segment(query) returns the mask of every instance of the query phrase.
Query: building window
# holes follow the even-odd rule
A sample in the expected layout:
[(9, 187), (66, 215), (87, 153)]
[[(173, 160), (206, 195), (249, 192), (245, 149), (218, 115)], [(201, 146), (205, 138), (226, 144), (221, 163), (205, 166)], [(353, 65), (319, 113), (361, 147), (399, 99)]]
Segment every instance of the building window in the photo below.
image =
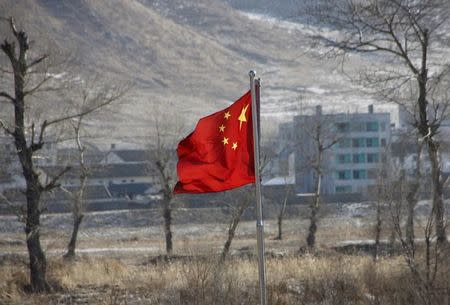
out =
[(377, 138), (367, 138), (366, 141), (366, 146), (369, 147), (379, 147), (379, 139)]
[(335, 192), (338, 193), (351, 193), (352, 191), (352, 186), (350, 185), (342, 185), (340, 186), (336, 186), (335, 188)]
[(376, 169), (371, 169), (367, 170), (367, 178), (370, 179), (377, 179), (379, 174), (378, 170)]
[(366, 179), (366, 170), (353, 170), (353, 179), (358, 180), (362, 179)]
[(337, 147), (340, 148), (347, 148), (351, 147), (351, 139), (349, 138), (340, 138), (338, 142), (338, 143)]
[(337, 179), (340, 180), (350, 180), (351, 178), (351, 171), (349, 170), (340, 170), (342, 171), (337, 171)]
[(342, 164), (351, 163), (351, 155), (349, 154), (338, 154), (336, 157), (336, 161), (338, 164)]
[(379, 125), (377, 121), (373, 121), (371, 122), (367, 122), (366, 125), (366, 131), (369, 132), (377, 132), (379, 129)]
[(363, 153), (356, 153), (358, 154), (353, 154), (353, 163), (365, 163), (366, 161), (365, 154)]
[(354, 148), (363, 147), (365, 146), (365, 138), (353, 138), (352, 141), (352, 145)]
[(364, 132), (365, 130), (365, 126), (364, 122), (360, 122), (356, 121), (354, 122), (352, 122), (351, 127), (353, 128), (351, 128), (353, 132)]
[(337, 131), (342, 133), (349, 132), (350, 130), (350, 123), (348, 122), (338, 122), (340, 123), (336, 123), (336, 127)]
[(379, 154), (377, 153), (368, 153), (367, 156), (367, 162), (370, 163), (378, 163), (379, 161)]
[(382, 147), (386, 147), (386, 140), (387, 139), (383, 138), (381, 140), (381, 145)]

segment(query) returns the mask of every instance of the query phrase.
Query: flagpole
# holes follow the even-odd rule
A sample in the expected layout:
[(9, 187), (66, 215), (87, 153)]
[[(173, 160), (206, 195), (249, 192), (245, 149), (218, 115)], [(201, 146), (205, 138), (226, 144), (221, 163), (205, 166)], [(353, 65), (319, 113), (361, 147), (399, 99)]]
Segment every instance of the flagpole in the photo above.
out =
[[(254, 163), (255, 175), (256, 197), (256, 216), (257, 220), (256, 224), (257, 234), (258, 262), (260, 294), (260, 305), (267, 305), (266, 286), (266, 280), (265, 261), (264, 254), (265, 250), (264, 241), (264, 227), (262, 209), (261, 183), (260, 172), (260, 160), (259, 143), (260, 139), (259, 134), (259, 105), (257, 105), (257, 99), (259, 102), (259, 86), (260, 84), (259, 79), (255, 79), (257, 73), (253, 70), (249, 72), (252, 104), (252, 120), (253, 128), (254, 150)], [(258, 86), (258, 90), (256, 90), (256, 85)]]

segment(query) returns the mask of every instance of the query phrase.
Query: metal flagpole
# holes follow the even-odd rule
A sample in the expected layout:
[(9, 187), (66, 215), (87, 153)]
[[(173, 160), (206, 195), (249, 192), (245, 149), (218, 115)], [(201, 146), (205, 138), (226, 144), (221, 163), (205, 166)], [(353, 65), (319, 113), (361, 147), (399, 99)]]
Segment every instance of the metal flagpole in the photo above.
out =
[[(256, 215), (257, 221), (256, 223), (257, 235), (258, 260), (260, 295), (260, 305), (267, 305), (266, 286), (266, 282), (265, 261), (264, 254), (265, 250), (264, 241), (264, 227), (262, 211), (261, 181), (260, 174), (259, 133), (259, 118), (258, 114), (259, 110), (259, 105), (257, 105), (257, 100), (259, 100), (259, 80), (255, 79), (257, 73), (253, 70), (249, 72), (252, 103), (252, 119), (253, 127), (254, 149), (255, 187), (256, 185)], [(256, 85), (258, 85), (258, 90), (256, 90)]]

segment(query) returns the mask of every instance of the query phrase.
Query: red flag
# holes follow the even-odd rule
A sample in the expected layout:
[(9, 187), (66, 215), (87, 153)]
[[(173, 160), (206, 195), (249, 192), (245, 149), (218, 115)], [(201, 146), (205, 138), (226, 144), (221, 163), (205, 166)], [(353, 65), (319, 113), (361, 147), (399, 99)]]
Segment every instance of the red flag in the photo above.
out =
[(179, 180), (174, 189), (174, 193), (200, 193), (224, 191), (255, 182), (252, 121), (251, 108), (251, 95), (249, 91), (227, 108), (223, 110), (200, 119), (194, 131), (178, 144), (177, 153), (179, 160), (177, 166), (177, 171)]

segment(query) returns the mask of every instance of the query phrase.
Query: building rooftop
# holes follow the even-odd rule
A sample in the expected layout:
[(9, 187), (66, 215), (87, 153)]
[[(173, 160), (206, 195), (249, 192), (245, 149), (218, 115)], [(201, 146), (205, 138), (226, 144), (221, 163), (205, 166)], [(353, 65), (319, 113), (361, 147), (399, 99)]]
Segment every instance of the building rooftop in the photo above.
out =
[(139, 149), (132, 150), (128, 149), (130, 150), (112, 150), (108, 153), (113, 153), (115, 154), (121, 159), (125, 162), (148, 162), (149, 160), (149, 151), (147, 150), (137, 150)]
[[(89, 168), (90, 172), (89, 179), (111, 178), (124, 177), (144, 177), (149, 176), (148, 163), (121, 163), (119, 164), (114, 164), (96, 165)], [(63, 166), (49, 166), (45, 167), (40, 167), (44, 172), (51, 177), (53, 177), (60, 173), (64, 168)], [(62, 177), (66, 179), (75, 179), (79, 177), (80, 171), (80, 167), (74, 167)]]

